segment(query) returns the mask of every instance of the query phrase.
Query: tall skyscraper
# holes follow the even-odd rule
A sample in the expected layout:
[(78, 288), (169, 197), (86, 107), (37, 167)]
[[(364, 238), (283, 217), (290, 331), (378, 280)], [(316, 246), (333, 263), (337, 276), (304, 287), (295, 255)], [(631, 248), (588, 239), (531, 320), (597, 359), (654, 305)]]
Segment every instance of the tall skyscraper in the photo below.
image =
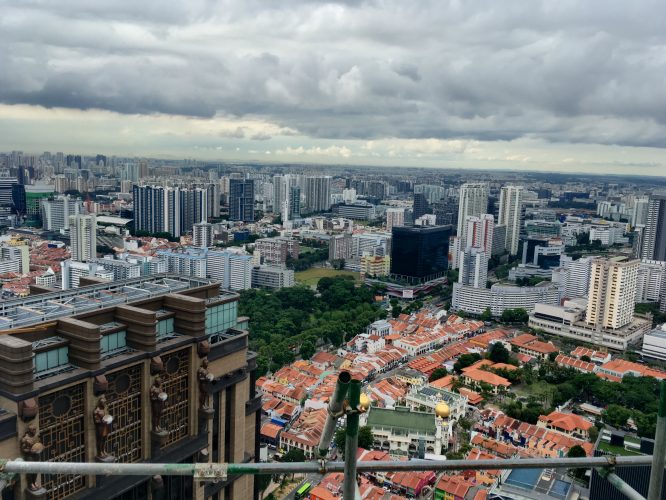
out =
[(449, 240), (452, 230), (450, 226), (419, 226), (415, 227), (393, 227), (392, 232), (391, 274), (424, 280), (433, 279), (442, 275), (448, 270), (448, 262)]
[(490, 214), (482, 214), (479, 216), (470, 216), (465, 219), (465, 232), (464, 239), (467, 247), (478, 247), (484, 250), (487, 255), (491, 256), (494, 228), (494, 217)]
[(230, 179), (229, 209), (229, 220), (233, 221), (254, 222), (254, 180)]
[(624, 258), (594, 258), (591, 264), (588, 301), (586, 316), (586, 321), (589, 325), (604, 328), (618, 329), (632, 321), (634, 309), (638, 271), (640, 263), (638, 260), (624, 260)]
[(282, 175), (277, 175), (273, 176), (273, 213), (281, 213), (283, 204), (287, 197), (287, 185), (288, 185), (290, 176), (288, 174), (284, 176)]
[(133, 185), (133, 192), (134, 222), (135, 231), (144, 231), (150, 233), (165, 232), (165, 190), (161, 187)]
[(404, 226), (405, 220), (405, 208), (388, 208), (386, 211), (386, 216), (387, 220), (386, 227), (387, 231), (391, 231), (393, 227)]
[(97, 233), (96, 215), (71, 215), (69, 218), (70, 236), (71, 256), (72, 260), (82, 262), (96, 257)]
[(469, 247), (461, 253), (460, 260), (459, 283), (477, 288), (486, 288), (487, 283), (488, 263), (488, 255), (483, 248), (475, 247)]
[(428, 203), (426, 198), (423, 193), (414, 193), (413, 212), (413, 219), (415, 220), (425, 215), (428, 211)]
[(301, 188), (298, 186), (293, 186), (290, 188), (289, 205), (290, 219), (300, 218), (301, 214)]
[(523, 186), (505, 186), (501, 188), (499, 214), (499, 219), (498, 224), (506, 226), (506, 248), (510, 255), (517, 255), (518, 251), (520, 234), (521, 222)]
[(305, 202), (308, 213), (326, 211), (330, 209), (331, 203), (331, 176), (320, 176), (316, 177), (305, 177)]
[(464, 225), (466, 218), (472, 216), (477, 217), (488, 212), (488, 201), (489, 189), (487, 183), (464, 183), (460, 189), (459, 204), (457, 226), (457, 235), (462, 238), (462, 248), (466, 248), (466, 243), (464, 240)]
[(641, 254), (642, 258), (650, 260), (666, 261), (666, 193), (661, 193), (650, 196), (647, 213), (647, 219), (643, 233)]
[(134, 217), (135, 231), (144, 231), (150, 233), (167, 232), (176, 237), (191, 231), (195, 223), (206, 221), (208, 210), (207, 206), (208, 194), (207, 189), (191, 188), (144, 186), (134, 185), (133, 189)]

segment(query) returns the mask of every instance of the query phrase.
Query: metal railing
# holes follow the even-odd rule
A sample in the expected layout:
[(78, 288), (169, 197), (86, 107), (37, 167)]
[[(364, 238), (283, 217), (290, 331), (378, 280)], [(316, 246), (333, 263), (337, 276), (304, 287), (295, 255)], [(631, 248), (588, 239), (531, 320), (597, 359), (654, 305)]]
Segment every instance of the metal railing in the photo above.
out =
[[(360, 382), (353, 380), (348, 372), (340, 372), (335, 391), (329, 403), (329, 413), (318, 449), (319, 460), (310, 462), (278, 463), (193, 463), (174, 464), (162, 463), (103, 463), (43, 462), (16, 460), (0, 460), (0, 491), (17, 474), (37, 474), (150, 476), (163, 475), (189, 476), (202, 481), (225, 481), (229, 475), (245, 475), (344, 472), (343, 499), (358, 499), (357, 473), (413, 471), (431, 471), (435, 472), (469, 470), (526, 469), (544, 468), (557, 469), (595, 469), (616, 488), (632, 500), (646, 500), (643, 496), (615, 474), (614, 470), (619, 467), (652, 466), (647, 500), (658, 500), (661, 496), (666, 454), (666, 381), (662, 381), (655, 442), (653, 456), (621, 456), (544, 458), (475, 460), (357, 461), (359, 415), (368, 409), (369, 400), (360, 394)], [(343, 415), (347, 415), (345, 462), (328, 462), (326, 458), (337, 420)]]

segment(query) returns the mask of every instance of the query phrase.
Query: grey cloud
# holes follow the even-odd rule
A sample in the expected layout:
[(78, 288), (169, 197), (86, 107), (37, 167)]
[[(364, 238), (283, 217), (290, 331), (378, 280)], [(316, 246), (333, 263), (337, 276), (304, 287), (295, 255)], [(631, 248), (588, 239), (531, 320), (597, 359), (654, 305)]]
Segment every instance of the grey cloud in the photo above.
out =
[(446, 2), (354, 1), (347, 2), (291, 1), (276, 3), (250, 2), (170, 1), (168, 9), (159, 1), (71, 1), (64, 4), (0, 1), (3, 12), (0, 29), (0, 101), (77, 108), (100, 108), (131, 114), (161, 113), (205, 117), (217, 114), (266, 118), (286, 129), (321, 138), (465, 138), (503, 141), (527, 136), (554, 141), (666, 147), (666, 10), (658, 0), (634, 2), (596, 0), (584, 3), (527, 0)]
[(259, 132), (261, 133), (256, 133), (251, 136), (250, 138), (251, 140), (260, 141), (265, 141), (269, 140), (273, 137), (272, 136), (268, 134)]

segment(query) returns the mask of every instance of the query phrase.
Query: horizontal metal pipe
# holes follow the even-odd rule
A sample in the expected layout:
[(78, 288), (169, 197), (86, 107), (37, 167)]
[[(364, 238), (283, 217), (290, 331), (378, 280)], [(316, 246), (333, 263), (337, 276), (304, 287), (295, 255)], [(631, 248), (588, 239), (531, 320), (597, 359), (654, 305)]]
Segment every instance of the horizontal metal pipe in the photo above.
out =
[[(322, 464), (317, 462), (228, 464), (224, 463), (173, 464), (159, 463), (87, 463), (59, 462), (31, 462), (16, 460), (18, 461), (0, 461), (0, 470), (10, 473), (35, 473), (97, 475), (132, 475), (136, 476), (159, 475), (170, 475), (193, 476), (203, 479), (225, 478), (227, 474), (263, 474), (344, 472), (344, 462), (330, 462)], [(480, 470), (531, 468), (585, 468), (611, 466), (615, 467), (630, 466), (650, 466), (652, 461), (652, 456), (619, 456), (615, 457), (558, 458), (513, 459), (495, 460), (467, 460), (435, 461), (421, 460), (357, 462), (357, 472), (409, 471)]]

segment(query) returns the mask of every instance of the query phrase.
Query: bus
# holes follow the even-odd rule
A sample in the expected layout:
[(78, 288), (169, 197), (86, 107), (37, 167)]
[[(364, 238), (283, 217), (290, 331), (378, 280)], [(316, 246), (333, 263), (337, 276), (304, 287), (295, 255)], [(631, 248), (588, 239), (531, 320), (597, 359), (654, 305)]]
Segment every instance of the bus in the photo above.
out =
[(312, 487), (311, 483), (307, 482), (306, 482), (298, 489), (296, 493), (294, 498), (297, 500), (304, 499)]

